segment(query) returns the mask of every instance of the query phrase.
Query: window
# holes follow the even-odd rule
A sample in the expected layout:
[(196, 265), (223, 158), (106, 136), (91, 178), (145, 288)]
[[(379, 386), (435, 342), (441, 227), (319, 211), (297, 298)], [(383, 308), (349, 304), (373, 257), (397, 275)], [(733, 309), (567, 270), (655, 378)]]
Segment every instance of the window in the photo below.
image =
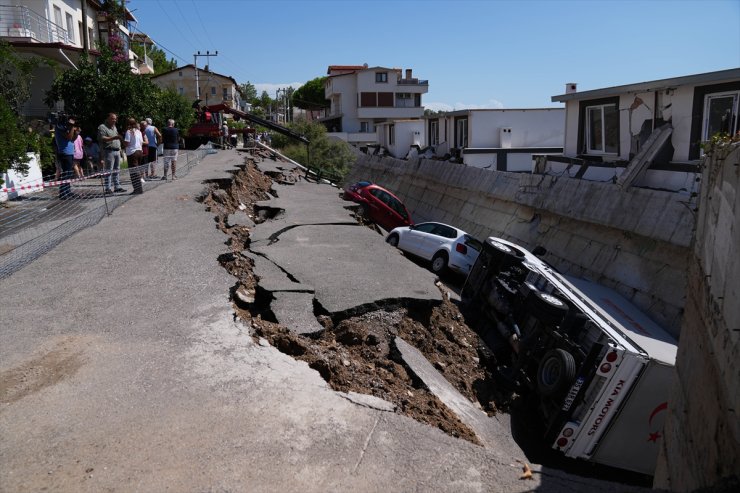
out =
[(429, 133), (430, 145), (434, 146), (439, 144), (439, 120), (429, 120)]
[(394, 107), (394, 94), (391, 92), (378, 92), (377, 97), (378, 107)]
[(457, 231), (450, 227), (442, 224), (438, 224), (434, 229), (433, 234), (446, 238), (453, 239), (457, 237)]
[(707, 141), (713, 136), (718, 133), (723, 133), (733, 136), (738, 130), (738, 103), (740, 99), (740, 91), (733, 91), (721, 93), (709, 94), (705, 97), (702, 133), (702, 140)]
[(183, 74), (183, 72), (181, 71), (179, 71), (178, 74), (181, 78)]
[(376, 83), (387, 83), (388, 81), (388, 73), (386, 72), (376, 72), (375, 75), (375, 79)]
[(464, 148), (468, 146), (468, 119), (465, 117), (461, 118), (457, 118), (455, 121), (455, 147), (460, 148)]
[(590, 106), (586, 106), (586, 135), (585, 137), (587, 153), (598, 154), (617, 154), (619, 142), (619, 115), (616, 104), (602, 104), (604, 105)]
[(69, 42), (73, 44), (76, 44), (76, 38), (74, 28), (74, 21), (72, 15), (68, 13), (66, 13), (66, 26), (69, 38)]
[(414, 227), (414, 230), (417, 231), (424, 233), (428, 233), (431, 234), (435, 229), (438, 225), (437, 223), (423, 223)]
[(54, 18), (55, 24), (61, 28), (63, 23), (62, 18), (62, 14), (61, 10), (58, 6), (54, 6)]
[(88, 30), (88, 46), (92, 48), (94, 45), (94, 32), (93, 28), (89, 27)]
[(412, 93), (396, 93), (396, 107), (414, 107), (414, 99)]
[(392, 124), (388, 126), (388, 142), (390, 146), (394, 145), (395, 139), (395, 126)]
[(377, 107), (377, 93), (373, 92), (361, 92), (360, 95), (360, 107)]
[(179, 87), (178, 90), (178, 94), (183, 95), (184, 93), (184, 89), (183, 87)]
[(361, 122), (360, 123), (360, 132), (364, 133), (373, 132), (374, 130), (372, 126), (371, 122), (363, 121)]
[(216, 95), (216, 88), (217, 87), (213, 86), (211, 88), (211, 95)]
[(222, 96), (224, 100), (230, 99), (228, 97), (228, 88), (224, 88), (226, 87), (222, 88)]

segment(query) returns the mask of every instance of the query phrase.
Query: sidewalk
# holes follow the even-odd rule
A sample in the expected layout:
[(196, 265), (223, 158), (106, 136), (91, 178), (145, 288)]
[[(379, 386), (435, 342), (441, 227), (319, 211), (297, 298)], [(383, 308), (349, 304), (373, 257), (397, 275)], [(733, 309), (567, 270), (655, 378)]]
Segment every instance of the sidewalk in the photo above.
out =
[(234, 280), (219, 264), (216, 257), (228, 251), (223, 233), (217, 230), (212, 215), (194, 200), (204, 187), (204, 180), (230, 177), (228, 171), (244, 159), (233, 150), (208, 156), (185, 177), (124, 203), (113, 215), (67, 239), (50, 252), (0, 282), (0, 297), (3, 301), (0, 352), (0, 491), (266, 491), (530, 491), (541, 487), (545, 491), (630, 491), (630, 487), (580, 478), (572, 479), (557, 471), (535, 469), (535, 480), (519, 481), (521, 465), (491, 449), (480, 447), (399, 415), (353, 404), (328, 388), (317, 372), (270, 347), (255, 345), (247, 328), (235, 321), (228, 299)]

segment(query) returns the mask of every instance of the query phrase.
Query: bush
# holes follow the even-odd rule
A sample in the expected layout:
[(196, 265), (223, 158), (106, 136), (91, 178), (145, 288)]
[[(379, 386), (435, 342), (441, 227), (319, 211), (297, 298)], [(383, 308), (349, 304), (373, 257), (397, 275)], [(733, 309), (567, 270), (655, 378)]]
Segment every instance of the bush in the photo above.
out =
[(280, 134), (272, 136), (272, 145), (290, 158), (312, 169), (337, 175), (342, 178), (347, 174), (356, 158), (350, 147), (346, 142), (328, 139), (325, 127), (319, 123), (308, 122), (304, 120), (298, 120), (288, 125), (290, 129), (305, 136), (310, 142), (307, 150), (306, 144), (298, 143), (292, 138)]

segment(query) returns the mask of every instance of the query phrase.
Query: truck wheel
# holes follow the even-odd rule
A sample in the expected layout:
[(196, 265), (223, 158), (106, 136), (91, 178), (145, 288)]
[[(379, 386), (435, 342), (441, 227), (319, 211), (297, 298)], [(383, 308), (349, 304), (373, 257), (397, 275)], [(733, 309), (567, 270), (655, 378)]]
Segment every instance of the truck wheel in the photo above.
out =
[(526, 284), (530, 289), (526, 299), (526, 305), (530, 314), (547, 324), (553, 323), (558, 324), (564, 319), (567, 314), (569, 309), (567, 304), (559, 298), (553, 295), (541, 291), (535, 288), (531, 284)]
[(540, 362), (537, 374), (537, 386), (540, 394), (544, 396), (550, 396), (557, 393), (572, 383), (576, 375), (576, 363), (574, 357), (568, 352), (562, 349), (556, 348), (551, 350), (546, 353)]

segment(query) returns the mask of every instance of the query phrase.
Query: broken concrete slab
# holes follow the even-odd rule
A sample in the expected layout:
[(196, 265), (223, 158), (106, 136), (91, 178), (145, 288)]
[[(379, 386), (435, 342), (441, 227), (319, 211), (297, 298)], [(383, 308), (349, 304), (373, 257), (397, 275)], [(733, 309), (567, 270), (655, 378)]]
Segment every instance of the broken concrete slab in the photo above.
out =
[(254, 261), (253, 273), (259, 278), (258, 284), (260, 288), (272, 293), (281, 291), (300, 292), (305, 292), (314, 293), (313, 287), (298, 282), (290, 279), (287, 274), (270, 260), (260, 255), (255, 254), (245, 250), (243, 254)]
[(266, 158), (260, 162), (256, 163), (258, 169), (265, 174), (278, 174), (284, 172), (291, 171), (297, 168), (297, 166), (291, 163), (283, 161), (276, 161), (270, 158)]
[(434, 274), (408, 261), (395, 249), (384, 242), (381, 236), (365, 227), (338, 225), (307, 225), (298, 226), (283, 232), (276, 243), (251, 244), (251, 249), (273, 261), (298, 281), (314, 287), (317, 301), (332, 315), (348, 315), (395, 304), (399, 306), (412, 303), (433, 305), (441, 302), (442, 297), (434, 282)]
[(282, 292), (273, 293), (274, 299), (271, 304), (271, 309), (278, 322), (286, 327), (293, 332), (300, 334), (309, 334), (323, 331), (324, 327), (319, 324), (314, 315), (313, 308), (314, 295), (310, 293)]
[(243, 211), (237, 211), (227, 216), (227, 222), (226, 220), (228, 226), (245, 226), (251, 228), (253, 228), (255, 225), (254, 221)]
[(300, 182), (290, 186), (279, 185), (275, 187), (278, 197), (255, 203), (256, 208), (280, 209), (284, 212), (277, 219), (262, 223), (252, 231), (251, 240), (253, 244), (268, 241), (281, 231), (297, 225), (316, 224), (337, 224), (358, 225), (346, 208), (352, 203), (342, 200), (337, 189), (329, 186), (318, 186), (310, 183)]
[(341, 396), (354, 403), (366, 407), (387, 412), (394, 412), (396, 408), (396, 405), (383, 399), (370, 395), (358, 393), (350, 391), (351, 392), (336, 392)]
[(490, 417), (466, 398), (445, 379), (424, 356), (421, 352), (406, 342), (401, 337), (396, 337), (393, 342), (400, 353), (403, 360), (411, 370), (429, 389), (436, 396), (451, 410), (455, 413), (462, 422), (473, 430), (484, 445), (488, 447), (495, 446), (499, 449), (509, 452), (511, 457), (524, 457), (523, 453), (504, 426), (495, 418)]

